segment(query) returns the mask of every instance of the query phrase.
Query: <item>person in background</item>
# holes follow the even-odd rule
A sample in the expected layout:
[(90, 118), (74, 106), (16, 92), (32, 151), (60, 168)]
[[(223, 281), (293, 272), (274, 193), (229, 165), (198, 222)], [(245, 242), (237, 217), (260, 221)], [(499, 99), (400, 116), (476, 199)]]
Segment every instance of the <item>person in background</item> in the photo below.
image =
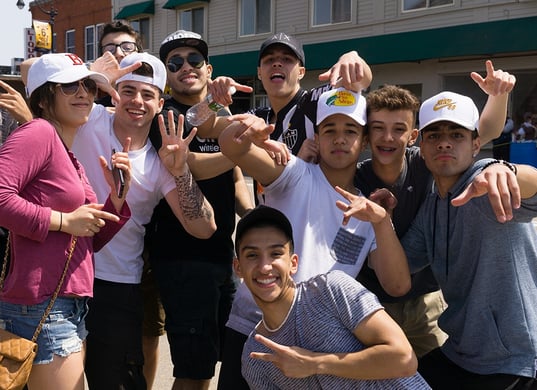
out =
[[(419, 112), (421, 139), (420, 148), (421, 154), (434, 179), (434, 191), (428, 195), (410, 228), (402, 240), (412, 271), (418, 270), (429, 265), (442, 290), (447, 306), (437, 322), (448, 336), (445, 344), (420, 358), (418, 370), (434, 389), (484, 389), (495, 390), (536, 389), (537, 323), (537, 251), (537, 236), (532, 221), (537, 215), (537, 169), (524, 165), (513, 165), (507, 161), (490, 159), (474, 161), (480, 149), (480, 137), (478, 131), (478, 109), (470, 98), (446, 90), (424, 101)], [(490, 182), (518, 183), (520, 200), (513, 203), (513, 217), (507, 221), (499, 222), (487, 197)], [(487, 172), (487, 167), (495, 167), (501, 176)]]
[(243, 375), (252, 389), (361, 389), (431, 389), (417, 372), (417, 359), (402, 330), (385, 312), (375, 296), (347, 274), (337, 270), (318, 275), (299, 283), (294, 282), (294, 277), (302, 262), (310, 263), (324, 260), (320, 259), (311, 260), (299, 258), (295, 252), (291, 224), (284, 214), (274, 208), (260, 206), (245, 215), (237, 224), (236, 243), (235, 273), (243, 279), (262, 313), (262, 319), (248, 337), (242, 355), (242, 369)]
[(21, 94), (7, 83), (1, 80), (0, 81), (0, 107), (0, 144), (4, 142), (8, 135), (19, 125), (27, 122), (33, 119), (32, 114), (26, 102)]
[[(218, 230), (209, 238), (201, 239), (187, 232), (175, 217), (168, 204), (162, 200), (156, 207), (145, 238), (148, 243), (150, 267), (156, 280), (165, 311), (165, 325), (173, 363), (174, 389), (207, 389), (215, 371), (215, 365), (219, 359), (224, 329), (231, 308), (235, 287), (232, 268), (233, 250), (232, 236), (236, 221), (236, 212), (240, 216), (253, 207), (253, 199), (247, 187), (240, 169), (220, 152), (217, 139), (195, 137), (189, 145), (190, 153), (189, 165), (200, 188), (212, 205)], [(159, 51), (160, 59), (167, 65), (167, 81), (170, 88), (170, 97), (164, 100), (164, 113), (173, 112), (174, 123), (192, 106), (206, 98), (213, 68), (208, 61), (208, 46), (200, 35), (189, 31), (179, 30), (164, 38)], [(152, 144), (158, 149), (162, 142), (160, 134), (154, 125), (150, 134)], [(187, 136), (192, 130), (191, 126), (185, 122)], [(181, 250), (177, 250), (177, 242), (181, 242)]]
[[(78, 127), (87, 122), (98, 87), (109, 88), (108, 80), (103, 75), (88, 71), (82, 60), (72, 53), (60, 53), (41, 56), (29, 70), (27, 82), (31, 109), (36, 118), (26, 123), (13, 132), (0, 149), (0, 224), (10, 230), (10, 268), (0, 296), (0, 322), (5, 329), (30, 340), (60, 280), (74, 237), (76, 242), (65, 280), (37, 341), (38, 349), (28, 384), (29, 389), (84, 389), (83, 354), (83, 343), (87, 333), (84, 320), (87, 313), (87, 300), (92, 296), (94, 277), (93, 254), (104, 246), (129, 220), (130, 210), (124, 198), (117, 196), (109, 161), (95, 154), (94, 159), (106, 188), (106, 195), (100, 204), (83, 168), (70, 149)], [(129, 189), (131, 180), (128, 143), (112, 157), (111, 165), (125, 174), (125, 195)]]

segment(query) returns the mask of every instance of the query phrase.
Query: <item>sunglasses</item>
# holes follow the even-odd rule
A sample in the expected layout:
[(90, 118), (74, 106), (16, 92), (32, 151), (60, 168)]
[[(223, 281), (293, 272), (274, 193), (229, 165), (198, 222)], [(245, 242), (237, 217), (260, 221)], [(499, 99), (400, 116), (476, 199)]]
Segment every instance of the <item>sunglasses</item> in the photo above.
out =
[(112, 53), (113, 54), (114, 54), (119, 46), (123, 52), (124, 53), (131, 53), (137, 50), (136, 43), (134, 42), (124, 41), (126, 42), (121, 42), (120, 44), (116, 44), (112, 43), (102, 46), (102, 51), (105, 52), (107, 51)]
[(72, 96), (76, 94), (79, 90), (81, 86), (89, 94), (96, 95), (98, 89), (97, 84), (94, 80), (89, 78), (84, 79), (80, 80), (70, 83), (61, 84), (61, 83), (57, 84), (62, 93), (67, 96)]
[(170, 72), (174, 73), (180, 70), (184, 64), (185, 60), (193, 67), (197, 69), (201, 68), (205, 62), (205, 58), (201, 54), (197, 53), (191, 53), (185, 58), (178, 56), (171, 57), (167, 63), (167, 67)]

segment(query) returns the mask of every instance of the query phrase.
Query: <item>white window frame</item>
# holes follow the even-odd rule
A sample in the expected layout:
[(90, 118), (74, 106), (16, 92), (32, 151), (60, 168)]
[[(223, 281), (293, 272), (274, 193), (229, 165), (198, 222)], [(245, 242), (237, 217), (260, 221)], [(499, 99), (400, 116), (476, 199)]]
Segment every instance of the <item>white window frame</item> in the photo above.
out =
[[(206, 6), (198, 6), (196, 7), (192, 7), (180, 9), (177, 10), (178, 29), (181, 29), (195, 32), (199, 34), (203, 37), (207, 37), (207, 18), (208, 10)], [(201, 31), (193, 29), (193, 19), (192, 17), (195, 11), (199, 11), (197, 10), (202, 10), (203, 14), (203, 22), (202, 20), (203, 25)], [(189, 12), (191, 13), (190, 18), (190, 22), (188, 26), (183, 23), (183, 17)]]
[[(272, 32), (274, 9), (273, 11), (274, 4), (274, 0), (241, 0), (238, 2), (239, 6), (239, 20), (238, 18), (239, 23), (238, 30), (241, 37), (258, 35)], [(246, 2), (251, 3), (254, 8), (255, 20), (251, 21), (253, 25), (252, 31), (245, 31), (244, 22), (245, 16), (243, 10)], [(268, 7), (270, 11), (270, 16), (268, 19), (268, 29), (264, 31), (259, 30), (260, 27), (257, 22), (259, 20), (266, 19), (266, 13), (259, 9), (258, 5), (260, 1), (269, 1)]]
[(93, 62), (97, 57), (97, 42), (96, 25), (85, 26), (84, 43), (84, 53), (85, 57), (84, 58), (85, 62)]
[[(152, 51), (151, 45), (152, 39), (152, 18), (147, 16), (142, 17), (134, 18), (128, 20), (132, 27), (139, 33), (142, 40), (143, 46), (143, 50), (150, 52)], [(137, 26), (141, 25), (141, 21), (145, 21), (146, 19), (148, 22), (147, 32), (137, 30)]]
[[(68, 53), (76, 53), (76, 30), (74, 29), (69, 29), (71, 30), (66, 30), (65, 35), (65, 52)], [(68, 46), (69, 42), (69, 36), (72, 35), (72, 46)]]
[[(311, 20), (312, 27), (315, 27), (331, 25), (347, 23), (351, 22), (353, 17), (352, 13), (353, 3), (351, 0), (312, 0), (311, 9), (312, 9)], [(347, 20), (334, 21), (334, 16), (332, 13), (334, 7), (333, 6), (335, 2), (343, 2), (348, 1), (348, 10), (349, 16)], [(329, 15), (330, 20), (326, 23), (323, 22), (321, 23), (316, 20), (316, 10), (318, 1), (319, 2), (327, 3)]]

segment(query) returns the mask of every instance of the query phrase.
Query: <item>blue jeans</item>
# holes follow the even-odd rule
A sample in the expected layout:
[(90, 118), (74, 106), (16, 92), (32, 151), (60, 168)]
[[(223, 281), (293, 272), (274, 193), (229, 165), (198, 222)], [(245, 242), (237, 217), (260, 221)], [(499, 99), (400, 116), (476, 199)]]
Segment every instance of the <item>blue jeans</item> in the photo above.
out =
[[(87, 298), (75, 298), (57, 297), (53, 307), (46, 320), (37, 340), (38, 352), (33, 364), (46, 364), (52, 362), (54, 354), (64, 357), (72, 353), (81, 351), (83, 342), (87, 335), (85, 324), (85, 317), (88, 311)], [(0, 326), (6, 330), (25, 338), (31, 339), (50, 301), (49, 299), (43, 302), (35, 305), (28, 305), (14, 304), (0, 301)]]

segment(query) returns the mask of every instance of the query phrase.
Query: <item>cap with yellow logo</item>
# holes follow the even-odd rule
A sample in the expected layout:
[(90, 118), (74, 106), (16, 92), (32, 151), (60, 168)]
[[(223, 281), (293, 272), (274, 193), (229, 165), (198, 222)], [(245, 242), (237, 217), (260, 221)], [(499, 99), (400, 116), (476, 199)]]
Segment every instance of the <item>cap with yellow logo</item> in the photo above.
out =
[(455, 123), (471, 131), (477, 130), (479, 118), (479, 112), (473, 100), (466, 96), (451, 92), (444, 91), (424, 101), (420, 108), (419, 115), (419, 131), (432, 124), (441, 121), (447, 121)]
[(317, 110), (317, 117), (316, 124), (319, 125), (323, 120), (332, 115), (337, 114), (342, 114), (348, 116), (362, 126), (366, 124), (366, 100), (360, 93), (356, 93), (342, 88), (338, 88), (323, 93), (319, 98)]

